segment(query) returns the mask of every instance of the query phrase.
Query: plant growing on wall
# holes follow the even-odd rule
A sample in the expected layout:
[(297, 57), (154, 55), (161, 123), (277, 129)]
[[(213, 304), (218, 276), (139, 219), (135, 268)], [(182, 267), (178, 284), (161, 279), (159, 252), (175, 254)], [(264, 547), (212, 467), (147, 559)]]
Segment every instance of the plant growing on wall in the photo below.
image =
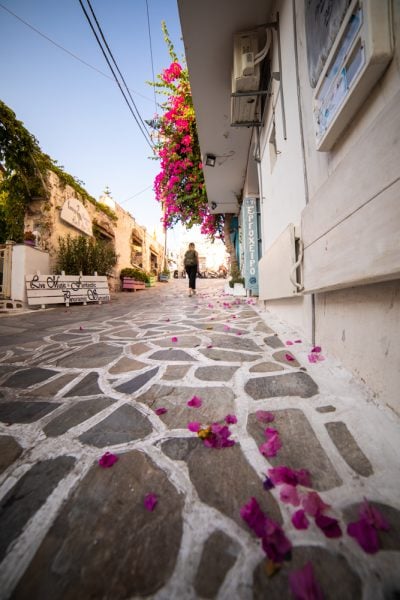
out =
[(238, 265), (235, 250), (230, 241), (230, 225), (232, 215), (211, 214), (209, 210), (195, 116), (187, 66), (179, 62), (165, 24), (163, 21), (162, 28), (172, 63), (157, 76), (157, 82), (153, 83), (158, 93), (168, 97), (162, 105), (163, 115), (157, 115), (151, 123), (156, 133), (155, 153), (160, 162), (160, 173), (155, 177), (154, 187), (156, 198), (163, 206), (164, 215), (163, 220), (165, 228), (170, 228), (179, 222), (188, 228), (199, 224), (202, 233), (212, 238), (220, 237), (224, 240), (231, 259), (232, 274), (238, 272)]
[(57, 269), (59, 272), (63, 271), (68, 275), (78, 275), (81, 271), (83, 275), (93, 275), (95, 271), (99, 275), (109, 275), (117, 261), (117, 256), (113, 247), (110, 243), (83, 236), (72, 237), (70, 234), (64, 237), (59, 237), (59, 247), (57, 255)]
[(49, 170), (54, 172), (58, 177), (61, 184), (71, 186), (83, 202), (89, 201), (115, 221), (117, 218), (114, 212), (106, 206), (100, 204), (82, 187), (81, 183), (72, 176), (64, 171), (53, 159), (42, 151), (36, 138), (26, 129), (21, 121), (17, 120), (15, 113), (0, 100), (0, 163), (4, 170), (4, 174), (0, 178), (0, 244), (7, 239), (11, 239), (18, 243), (23, 241), (24, 220), (27, 207), (35, 199), (49, 200), (49, 192), (47, 180)]

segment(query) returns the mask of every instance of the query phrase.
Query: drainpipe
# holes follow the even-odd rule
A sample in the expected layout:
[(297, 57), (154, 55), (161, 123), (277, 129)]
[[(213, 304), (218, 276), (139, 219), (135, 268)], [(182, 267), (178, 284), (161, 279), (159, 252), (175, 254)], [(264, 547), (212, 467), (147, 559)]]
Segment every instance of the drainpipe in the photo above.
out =
[[(298, 57), (297, 36), (296, 9), (295, 0), (292, 0), (293, 29), (294, 35), (294, 52), (295, 60), (296, 80), (298, 107), (298, 111), (300, 130), (301, 147), (302, 155), (303, 178), (304, 182), (305, 199), (307, 205), (309, 202), (309, 196), (308, 177), (305, 150), (304, 131), (301, 104), (300, 79), (299, 76), (299, 62)], [(312, 344), (315, 345), (315, 294), (311, 292), (311, 332)]]

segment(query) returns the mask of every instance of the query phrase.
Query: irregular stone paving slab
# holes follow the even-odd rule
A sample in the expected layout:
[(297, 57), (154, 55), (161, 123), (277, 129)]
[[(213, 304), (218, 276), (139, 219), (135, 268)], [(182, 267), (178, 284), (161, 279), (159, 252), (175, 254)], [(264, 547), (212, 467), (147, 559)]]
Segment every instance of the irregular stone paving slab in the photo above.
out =
[(208, 366), (196, 368), (195, 374), (196, 378), (206, 381), (229, 381), (237, 370), (237, 367), (233, 367), (218, 365), (213, 366)]
[(185, 365), (168, 365), (162, 379), (167, 380), (171, 380), (182, 379), (186, 374), (190, 367)]
[[(378, 509), (378, 510), (386, 519), (389, 525), (389, 531), (377, 531), (381, 550), (392, 551), (400, 551), (400, 511), (393, 507), (382, 503), (372, 501), (367, 497), (369, 504)], [(347, 507), (343, 510), (343, 516), (346, 524), (359, 520), (359, 504), (354, 504)], [(356, 540), (354, 543), (358, 547)], [(396, 596), (392, 597), (396, 600)]]
[(126, 328), (126, 329), (115, 331), (109, 331), (106, 335), (109, 339), (113, 339), (115, 338), (127, 340), (133, 339), (137, 338), (138, 334), (139, 333), (131, 328)]
[(216, 347), (250, 351), (255, 352), (260, 352), (261, 348), (253, 340), (240, 337), (235, 337), (228, 335), (218, 335), (212, 334), (210, 336), (212, 343)]
[(308, 398), (313, 396), (318, 393), (318, 387), (308, 374), (301, 372), (272, 376), (249, 379), (245, 385), (245, 391), (255, 400), (274, 397), (285, 396), (298, 396), (304, 398)]
[(152, 432), (152, 427), (148, 419), (135, 408), (125, 404), (120, 407), (103, 420), (80, 436), (79, 439), (82, 443), (101, 448), (108, 446), (124, 443), (145, 437)]
[(65, 477), (75, 464), (75, 459), (68, 456), (62, 456), (35, 464), (15, 485), (0, 502), (0, 563), (3, 558), (10, 543), (19, 536), (27, 522), (44, 503), (61, 480)]
[[(277, 429), (283, 446), (278, 452), (277, 456), (268, 459), (273, 466), (285, 465), (294, 469), (307, 468), (311, 475), (311, 482), (314, 489), (321, 491), (330, 489), (339, 485), (343, 482), (336, 472), (330, 460), (322, 447), (306, 417), (301, 410), (295, 409), (284, 409), (286, 410), (271, 411), (275, 418), (274, 422), (270, 426)], [(254, 438), (259, 446), (265, 442), (265, 432), (266, 425), (258, 421), (254, 412), (249, 416), (247, 426), (248, 431)]]
[(127, 372), (132, 371), (140, 370), (148, 366), (147, 364), (127, 357), (123, 357), (112, 367), (107, 371), (111, 374), (118, 374)]
[(166, 361), (189, 361), (193, 362), (197, 360), (197, 359), (193, 357), (189, 354), (182, 350), (169, 349), (167, 350), (163, 350), (157, 351), (148, 357), (154, 360)]
[[(20, 599), (47, 598), (52, 600), (71, 599), (95, 599), (124, 600), (128, 598), (153, 594), (168, 581), (174, 570), (182, 536), (182, 517), (183, 499), (161, 471), (144, 455), (136, 450), (119, 456), (118, 462), (111, 469), (102, 469), (96, 465), (91, 469), (62, 510), (41, 545), (15, 591), (15, 597)], [(143, 506), (144, 495), (150, 491), (158, 495), (159, 501), (153, 513), (148, 511)]]
[(103, 393), (98, 384), (99, 373), (93, 372), (88, 374), (75, 386), (65, 395), (65, 397), (80, 396), (98, 395)]
[(172, 438), (165, 441), (161, 443), (161, 449), (167, 456), (173, 460), (187, 461), (192, 450), (202, 447), (202, 441), (197, 437), (181, 438)]
[(63, 333), (59, 334), (52, 334), (52, 340), (58, 342), (64, 342), (75, 343), (78, 339), (82, 339), (88, 343), (90, 343), (91, 339), (91, 332), (84, 331), (80, 332), (81, 331), (75, 331), (74, 333), (70, 332)]
[(152, 349), (151, 348), (151, 347), (144, 343), (139, 343), (131, 346), (130, 349), (133, 355), (140, 355), (145, 353)]
[(80, 401), (76, 404), (60, 414), (47, 424), (43, 429), (44, 433), (49, 437), (55, 437), (61, 435), (73, 427), (83, 422), (109, 406), (115, 402), (115, 400), (104, 398)]
[(285, 347), (283, 343), (278, 336), (274, 335), (276, 336), (272, 336), (264, 338), (264, 343), (270, 347), (275, 348)]
[(117, 391), (128, 394), (132, 394), (142, 387), (156, 375), (160, 367), (155, 367), (151, 369), (124, 383), (120, 385), (115, 388)]
[(63, 358), (58, 359), (56, 362), (57, 365), (66, 368), (70, 367), (75, 368), (80, 368), (83, 366), (86, 368), (97, 368), (104, 367), (116, 358), (122, 353), (122, 349), (104, 342), (99, 342), (88, 346)]
[(336, 410), (336, 408), (334, 406), (330, 405), (325, 405), (327, 406), (317, 407), (316, 410), (317, 412), (324, 413), (335, 412)]
[(58, 371), (57, 371), (35, 367), (30, 369), (26, 369), (19, 371), (7, 379), (3, 384), (6, 387), (17, 388), (21, 388), (25, 389), (28, 387), (41, 382), (48, 379), (53, 376), (58, 374)]
[(248, 370), (251, 372), (271, 372), (284, 370), (283, 366), (276, 363), (270, 362), (264, 362), (256, 365), (254, 365)]
[(194, 582), (194, 587), (196, 592), (199, 597), (210, 599), (215, 598), (223, 582), (228, 571), (235, 563), (241, 547), (231, 538), (223, 532), (218, 530), (211, 534), (205, 543), (201, 559)]
[(9, 373), (14, 373), (16, 368), (15, 366), (7, 365), (0, 365), (0, 377), (4, 377), (3, 376), (8, 374)]
[(239, 444), (223, 449), (209, 449), (202, 444), (189, 453), (187, 461), (190, 478), (202, 502), (215, 508), (232, 519), (242, 528), (249, 530), (240, 516), (240, 509), (252, 496), (256, 497), (262, 508), (275, 521), (282, 522), (279, 506), (271, 494), (263, 489), (262, 481), (243, 455)]
[(152, 340), (153, 344), (162, 347), (182, 347), (191, 348), (201, 345), (201, 339), (195, 336), (186, 335), (188, 336), (179, 335), (177, 342), (172, 342), (171, 337), (167, 338), (169, 339)]
[(143, 325), (140, 325), (139, 328), (142, 329), (149, 329), (156, 328), (156, 330), (159, 326), (159, 323), (153, 324), (155, 323), (147, 323)]
[(33, 390), (26, 392), (33, 396), (48, 397), (53, 397), (60, 390), (77, 377), (77, 373), (71, 374), (66, 373), (62, 375), (56, 379), (41, 386)]
[(204, 356), (210, 359), (218, 361), (231, 362), (249, 362), (261, 359), (261, 355), (251, 354), (240, 352), (228, 351), (220, 349), (221, 350), (210, 348), (212, 349), (205, 349), (200, 351)]
[(254, 329), (255, 332), (258, 332), (271, 334), (275, 334), (276, 333), (263, 322), (261, 322), (257, 324), (257, 325)]
[[(136, 400), (142, 402), (146, 404), (154, 410), (161, 407), (167, 408), (168, 412), (160, 416), (164, 423), (170, 428), (186, 428), (189, 421), (199, 421), (206, 424), (216, 421), (223, 420), (227, 414), (234, 411), (234, 394), (232, 390), (228, 388), (216, 387), (208, 386), (204, 388), (192, 387), (175, 387), (158, 385), (154, 385)], [(192, 408), (187, 406), (187, 402), (195, 395), (202, 399), (202, 406), (199, 408)]]
[(331, 422), (324, 424), (327, 430), (329, 435), (342, 457), (351, 468), (361, 476), (367, 477), (373, 474), (373, 469), (371, 463), (362, 451), (347, 427), (344, 422)]
[[(300, 366), (300, 364), (289, 350), (284, 350), (277, 352), (273, 353), (273, 357), (276, 361), (280, 362), (285, 365), (287, 365), (291, 367), (296, 367), (296, 368)], [(288, 360), (286, 356), (290, 356), (293, 360)]]
[(60, 403), (52, 403), (35, 401), (31, 402), (24, 402), (14, 401), (12, 402), (4, 402), (0, 403), (0, 421), (7, 423), (32, 423), (40, 419), (60, 406)]
[(362, 598), (362, 582), (343, 556), (335, 554), (320, 546), (311, 547), (302, 546), (293, 548), (292, 555), (292, 560), (284, 562), (281, 569), (272, 577), (267, 576), (265, 568), (265, 560), (259, 563), (253, 574), (253, 600), (284, 600), (292, 598), (288, 578), (290, 572), (300, 569), (308, 562), (312, 564), (316, 581), (322, 589), (324, 600), (357, 600)]
[(4, 472), (21, 454), (23, 450), (19, 444), (13, 437), (0, 435), (0, 474)]

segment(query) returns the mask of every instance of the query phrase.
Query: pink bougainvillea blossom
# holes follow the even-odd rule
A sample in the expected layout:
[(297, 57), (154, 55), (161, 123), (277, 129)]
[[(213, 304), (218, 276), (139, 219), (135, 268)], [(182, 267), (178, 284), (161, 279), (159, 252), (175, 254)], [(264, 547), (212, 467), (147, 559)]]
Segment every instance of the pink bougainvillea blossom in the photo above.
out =
[(290, 362), (295, 361), (295, 357), (292, 355), (288, 353), (285, 354), (285, 359)]
[(312, 353), (320, 353), (322, 350), (323, 349), (319, 346), (314, 346), (311, 350)]
[(311, 363), (315, 363), (320, 362), (325, 360), (325, 359), (321, 354), (315, 353), (310, 353), (312, 354), (308, 354), (308, 361)]
[(258, 421), (266, 423), (269, 423), (274, 421), (275, 417), (272, 413), (267, 411), (261, 410), (257, 410), (255, 414)]
[(266, 531), (266, 516), (260, 507), (258, 502), (255, 497), (251, 497), (249, 501), (240, 509), (240, 515), (246, 523), (250, 529), (254, 532), (256, 536), (261, 538), (265, 535)]
[(150, 512), (152, 512), (155, 508), (158, 502), (158, 498), (156, 494), (152, 493), (147, 493), (144, 499), (144, 505), (146, 509)]
[(300, 505), (300, 497), (297, 490), (296, 486), (291, 485), (287, 484), (283, 484), (280, 488), (280, 498), (282, 502), (293, 505), (295, 507)]
[(287, 346), (292, 345), (293, 345), (293, 342), (289, 340), (287, 342), (286, 340), (286, 345), (289, 345)]
[(314, 517), (324, 513), (328, 509), (330, 508), (330, 505), (324, 503), (318, 493), (314, 491), (309, 491), (302, 499), (302, 505), (307, 515)]
[(203, 438), (203, 443), (205, 447), (219, 449), (231, 447), (235, 444), (234, 440), (230, 439), (231, 433), (232, 433), (226, 425), (221, 425), (218, 423), (213, 423), (210, 425), (208, 434)]
[(167, 411), (168, 410), (164, 407), (160, 407), (155, 410), (156, 415), (160, 416), (161, 415), (165, 414)]
[(312, 565), (309, 561), (300, 569), (289, 573), (289, 581), (290, 589), (295, 600), (324, 600), (324, 596), (319, 585), (315, 579)]
[(292, 515), (291, 520), (292, 523), (296, 529), (301, 530), (307, 529), (309, 526), (309, 520), (308, 520), (304, 510), (303, 509), (299, 509)]
[(331, 538), (338, 538), (342, 536), (342, 532), (339, 524), (337, 519), (328, 516), (323, 514), (318, 514), (315, 518), (315, 522), (317, 526), (321, 529), (326, 537)]
[(199, 397), (195, 395), (187, 402), (187, 406), (194, 408), (198, 408), (202, 406), (202, 399)]
[(188, 423), (188, 428), (191, 432), (195, 432), (196, 433), (200, 431), (201, 427), (201, 423), (196, 421), (194, 421)]
[(279, 432), (274, 429), (270, 428), (265, 431), (267, 439), (268, 440), (259, 447), (260, 452), (266, 457), (275, 457), (282, 445), (279, 435)]
[(227, 414), (225, 418), (225, 422), (228, 424), (236, 424), (237, 422), (237, 418), (236, 416), (232, 414)]
[(293, 342), (297, 344), (302, 343), (302, 340), (301, 339), (297, 339)]
[(98, 462), (99, 466), (103, 468), (109, 468), (113, 466), (118, 460), (118, 456), (114, 454), (107, 451), (101, 457)]
[(174, 336), (171, 338), (171, 340), (174, 344), (175, 343), (178, 341), (178, 337)]
[(295, 486), (299, 484), (306, 487), (311, 487), (311, 477), (309, 471), (305, 469), (294, 470), (286, 466), (282, 465), (268, 469), (268, 474), (271, 479), (275, 485), (286, 484), (293, 485)]
[(347, 529), (347, 533), (357, 541), (360, 546), (366, 553), (373, 554), (379, 550), (380, 544), (378, 534), (378, 530), (388, 531), (389, 525), (387, 521), (377, 508), (369, 504), (365, 498), (364, 501), (359, 510), (359, 520), (348, 524)]

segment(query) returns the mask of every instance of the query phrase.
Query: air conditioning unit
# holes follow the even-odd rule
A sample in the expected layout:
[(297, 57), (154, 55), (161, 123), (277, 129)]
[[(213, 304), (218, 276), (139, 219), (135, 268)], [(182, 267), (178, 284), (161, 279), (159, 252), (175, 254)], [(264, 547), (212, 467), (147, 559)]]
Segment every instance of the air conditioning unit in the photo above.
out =
[(391, 59), (393, 53), (391, 27), (391, 0), (353, 0), (350, 5), (316, 86), (313, 102), (313, 109), (317, 150), (329, 152), (365, 100), (383, 73)]
[(234, 126), (240, 126), (253, 124), (257, 116), (258, 96), (249, 92), (258, 91), (260, 83), (260, 64), (256, 62), (256, 57), (258, 50), (258, 33), (256, 30), (238, 33), (234, 35), (233, 63), (232, 82), (231, 111), (231, 124)]

